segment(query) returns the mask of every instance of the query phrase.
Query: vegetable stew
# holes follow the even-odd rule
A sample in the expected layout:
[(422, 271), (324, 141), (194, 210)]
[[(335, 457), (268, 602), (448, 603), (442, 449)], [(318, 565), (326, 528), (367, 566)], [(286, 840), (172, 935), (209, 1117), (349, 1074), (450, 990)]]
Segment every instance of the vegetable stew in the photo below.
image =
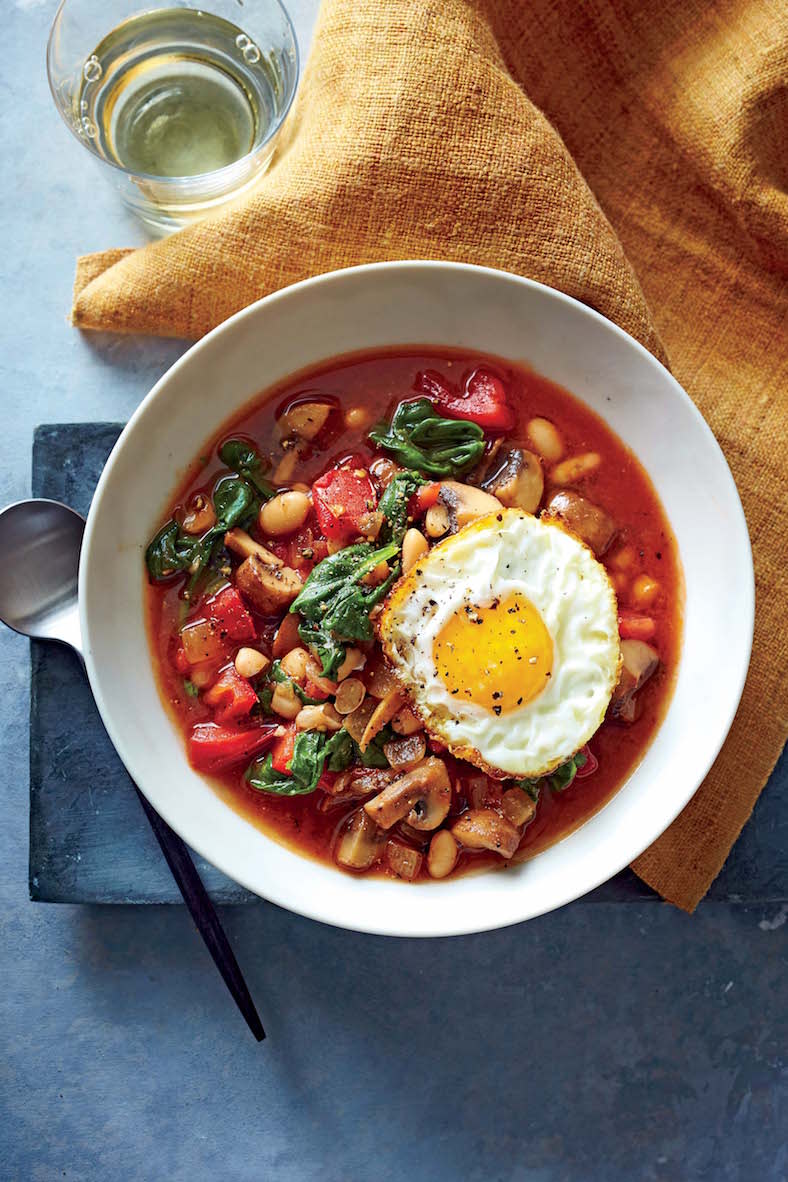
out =
[[(525, 860), (587, 820), (620, 787), (644, 754), (667, 707), (680, 649), (682, 588), (675, 543), (652, 485), (636, 458), (593, 411), (546, 379), (508, 362), (471, 353), (421, 347), (339, 357), (267, 391), (210, 440), (176, 491), (146, 553), (149, 635), (162, 696), (183, 735), (191, 766), (210, 777), (225, 800), (272, 836), (303, 853), (356, 873), (384, 874), (406, 880), (428, 879)], [(617, 678), (604, 720), (588, 743), (566, 749), (547, 774), (525, 779), (454, 757), (384, 656), (379, 637), (382, 614), (403, 574), (412, 580), (431, 556), (495, 512), (534, 515), (571, 536), (604, 567), (618, 603)]]

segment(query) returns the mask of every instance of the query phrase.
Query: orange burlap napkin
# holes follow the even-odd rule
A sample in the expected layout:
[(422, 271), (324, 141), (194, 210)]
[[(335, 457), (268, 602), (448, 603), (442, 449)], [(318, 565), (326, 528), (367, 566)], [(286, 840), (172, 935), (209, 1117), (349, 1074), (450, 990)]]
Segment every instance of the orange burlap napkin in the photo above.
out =
[(741, 707), (723, 751), (700, 791), (669, 830), (635, 863), (635, 871), (666, 898), (689, 910), (703, 897), (746, 820), (787, 736), (788, 698), (783, 574), (787, 566), (786, 485), (788, 178), (788, 10), (777, 0), (661, 0), (657, 5), (627, 0), (326, 0), (297, 102), (274, 166), (243, 205), (141, 250), (91, 255), (78, 264), (72, 321), (83, 328), (197, 337), (252, 300), (308, 275), (361, 262), (405, 258), (449, 258), (496, 266), (544, 281), (596, 307), (664, 358), (699, 406), (725, 451), (743, 498), (755, 551), (758, 602), (754, 656)]

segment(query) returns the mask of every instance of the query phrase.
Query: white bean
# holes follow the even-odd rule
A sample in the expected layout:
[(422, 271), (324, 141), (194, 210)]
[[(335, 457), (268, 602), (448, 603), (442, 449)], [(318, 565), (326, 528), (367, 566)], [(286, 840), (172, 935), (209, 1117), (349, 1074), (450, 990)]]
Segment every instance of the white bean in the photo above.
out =
[(336, 680), (341, 683), (355, 671), (364, 667), (366, 659), (364, 654), (359, 648), (353, 647), (349, 647), (346, 651), (345, 657), (342, 663), (337, 670)]
[(451, 833), (447, 829), (437, 831), (431, 840), (427, 860), (427, 866), (430, 876), (434, 878), (443, 878), (450, 874), (456, 865), (459, 852), (458, 845)]
[(337, 731), (342, 727), (342, 720), (333, 706), (328, 702), (318, 706), (314, 705), (304, 706), (297, 715), (295, 721), (298, 730)]
[(359, 406), (347, 409), (344, 417), (346, 426), (350, 429), (360, 429), (368, 425), (372, 420), (370, 411), (366, 408)]
[(294, 532), (302, 526), (308, 517), (311, 508), (309, 497), (302, 491), (289, 491), (280, 493), (264, 504), (260, 510), (258, 520), (260, 528), (267, 535), (273, 537), (282, 537)]
[(557, 464), (551, 471), (551, 479), (554, 484), (563, 485), (574, 483), (595, 471), (601, 465), (601, 456), (594, 452), (577, 454)]
[(421, 532), (415, 528), (409, 528), (405, 534), (402, 546), (402, 568), (403, 574), (407, 574), (423, 554), (427, 552), (429, 548), (427, 541)]
[(235, 667), (238, 674), (248, 679), (258, 676), (270, 663), (269, 659), (262, 653), (252, 647), (242, 647), (235, 656)]
[(439, 502), (437, 502), (428, 509), (424, 521), (427, 534), (431, 537), (435, 538), (442, 537), (448, 530), (450, 526), (450, 521), (449, 512), (446, 506)]
[(288, 720), (295, 720), (302, 708), (302, 704), (290, 683), (282, 683), (275, 686), (270, 705), (273, 711)]
[(562, 439), (555, 425), (548, 419), (541, 417), (535, 417), (527, 423), (527, 435), (535, 449), (546, 461), (555, 462), (559, 460), (563, 454), (564, 449)]

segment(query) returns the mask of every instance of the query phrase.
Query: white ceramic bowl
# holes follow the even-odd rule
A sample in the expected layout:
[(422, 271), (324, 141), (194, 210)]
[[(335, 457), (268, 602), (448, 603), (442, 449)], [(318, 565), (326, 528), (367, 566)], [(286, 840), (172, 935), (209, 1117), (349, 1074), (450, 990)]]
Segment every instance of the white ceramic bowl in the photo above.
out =
[[(343, 927), (392, 935), (430, 936), (468, 933), (522, 921), (573, 900), (620, 870), (659, 836), (691, 798), (713, 761), (732, 722), (744, 682), (751, 648), (754, 592), (750, 545), (739, 497), (723, 455), (703, 419), (675, 380), (644, 348), (600, 315), (553, 289), (494, 270), (436, 262), (403, 262), (360, 267), (317, 277), (265, 298), (227, 321), (185, 354), (154, 387), (125, 428), (102, 475), (87, 523), (80, 573), (81, 620), (88, 674), (104, 723), (127, 769), (156, 809), (189, 844), (223, 871), (259, 895), (296, 912)], [(471, 348), (523, 362), (573, 392), (601, 414), (639, 457), (653, 480), (677, 537), (686, 581), (684, 643), (674, 696), (665, 720), (643, 761), (614, 798), (582, 827), (525, 864), (509, 870), (420, 885), (353, 877), (290, 852), (240, 817), (187, 764), (181, 738), (159, 701), (146, 637), (143, 610), (143, 551), (183, 470), (222, 423), (258, 392), (305, 367), (351, 350), (416, 343)]]

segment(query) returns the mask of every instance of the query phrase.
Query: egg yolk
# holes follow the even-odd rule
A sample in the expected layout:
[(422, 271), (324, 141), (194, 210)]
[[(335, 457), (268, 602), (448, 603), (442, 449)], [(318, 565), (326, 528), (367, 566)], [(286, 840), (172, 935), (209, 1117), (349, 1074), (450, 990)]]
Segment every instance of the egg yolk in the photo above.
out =
[(538, 611), (525, 596), (515, 593), (481, 607), (465, 604), (445, 623), (434, 642), (433, 655), (436, 670), (452, 696), (475, 704), (500, 715), (516, 709), (539, 695), (548, 683), (551, 674), (553, 655), (552, 639)]

